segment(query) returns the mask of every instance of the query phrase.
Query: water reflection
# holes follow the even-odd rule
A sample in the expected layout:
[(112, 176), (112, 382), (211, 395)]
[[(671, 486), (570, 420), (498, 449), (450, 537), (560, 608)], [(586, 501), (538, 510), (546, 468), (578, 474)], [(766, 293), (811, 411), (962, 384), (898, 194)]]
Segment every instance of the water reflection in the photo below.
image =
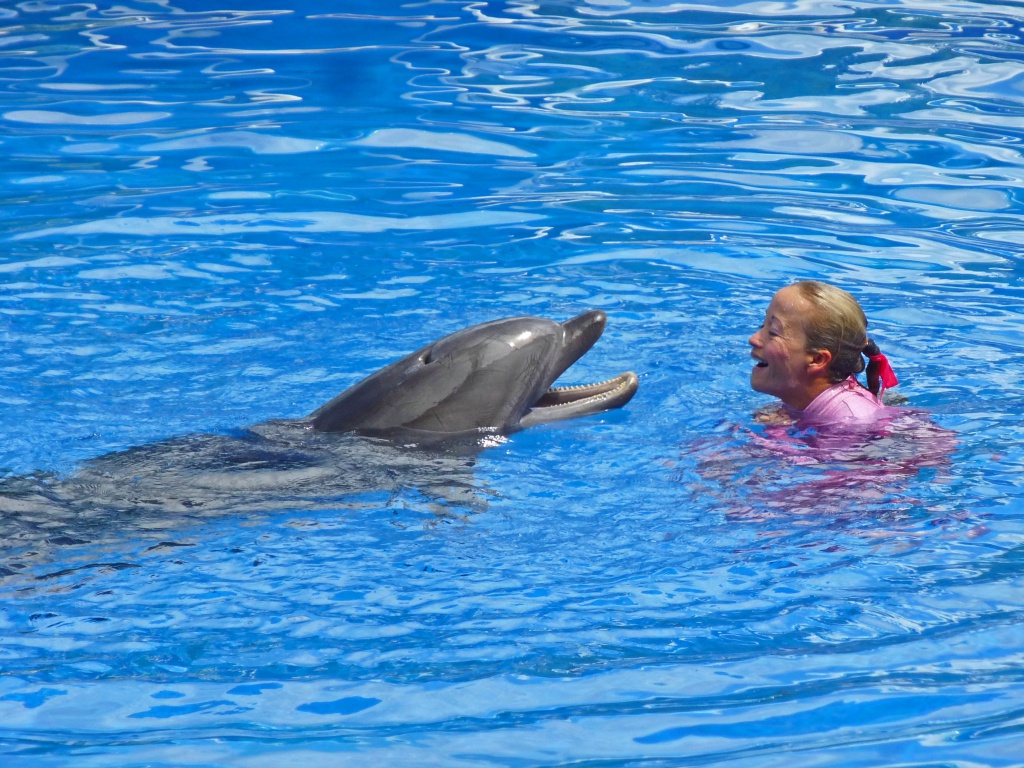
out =
[(677, 481), (685, 482), (690, 494), (714, 499), (712, 507), (729, 519), (801, 524), (801, 517), (816, 520), (823, 526), (846, 525), (874, 530), (879, 521), (893, 522), (944, 515), (949, 511), (942, 487), (950, 485), (955, 477), (952, 467), (957, 440), (955, 433), (936, 424), (927, 412), (892, 406), (878, 422), (861, 426), (839, 425), (828, 428), (797, 430), (786, 418), (780, 421), (775, 410), (761, 411), (751, 427), (731, 426), (732, 437), (707, 438), (684, 445), (684, 455), (676, 471)]

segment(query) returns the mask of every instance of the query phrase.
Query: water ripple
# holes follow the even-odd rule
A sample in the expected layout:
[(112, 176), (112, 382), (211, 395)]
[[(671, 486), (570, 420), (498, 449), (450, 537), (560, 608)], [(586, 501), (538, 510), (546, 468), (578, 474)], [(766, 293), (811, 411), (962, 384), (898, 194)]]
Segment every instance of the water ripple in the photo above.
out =
[[(1023, 17), (1015, 4), (916, 0), (689, 3), (641, 0), (301, 4), (260, 3), (220, 10), (197, 1), (18, 4), (0, 9), (0, 149), (3, 153), (0, 278), (0, 482), (57, 483), (99, 455), (198, 431), (232, 435), (245, 425), (306, 414), (363, 375), (449, 331), (501, 315), (569, 316), (596, 305), (611, 315), (606, 337), (569, 375), (633, 368), (641, 391), (624, 412), (520, 433), (478, 456), (467, 489), (481, 498), (466, 510), (412, 488), (220, 517), (140, 518), (93, 531), (21, 510), (0, 560), (2, 658), (0, 751), (7, 766), (167, 764), (190, 760), (212, 765), (467, 764), (877, 765), (891, 763), (1019, 764), (1022, 586), (1021, 263)], [(750, 415), (764, 400), (749, 390), (747, 339), (777, 287), (800, 277), (834, 280), (856, 294), (900, 376), (902, 393), (936, 425), (875, 446), (869, 456), (805, 462), (770, 453)]]

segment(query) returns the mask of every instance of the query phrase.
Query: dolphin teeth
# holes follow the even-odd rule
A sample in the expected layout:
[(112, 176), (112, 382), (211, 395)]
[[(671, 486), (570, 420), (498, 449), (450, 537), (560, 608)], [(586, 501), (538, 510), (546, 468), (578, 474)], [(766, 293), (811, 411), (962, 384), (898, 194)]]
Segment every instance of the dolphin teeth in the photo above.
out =
[(554, 388), (548, 389), (521, 419), (520, 426), (524, 428), (541, 424), (595, 414), (620, 407), (629, 401), (637, 391), (639, 382), (635, 373), (627, 372), (606, 381), (594, 384)]
[(622, 374), (602, 382), (580, 385), (549, 388), (534, 405), (533, 408), (561, 408), (571, 406), (579, 406), (584, 403), (597, 403), (615, 397), (624, 390), (632, 386), (632, 382), (635, 377), (631, 374)]

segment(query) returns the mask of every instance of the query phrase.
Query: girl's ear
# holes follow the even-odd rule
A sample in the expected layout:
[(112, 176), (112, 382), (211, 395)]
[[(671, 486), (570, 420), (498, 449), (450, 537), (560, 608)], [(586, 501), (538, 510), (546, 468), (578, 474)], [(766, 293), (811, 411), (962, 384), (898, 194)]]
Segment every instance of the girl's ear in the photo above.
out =
[(823, 374), (827, 374), (828, 368), (832, 360), (832, 353), (828, 350), (823, 349), (812, 352), (808, 366), (808, 372), (814, 375)]

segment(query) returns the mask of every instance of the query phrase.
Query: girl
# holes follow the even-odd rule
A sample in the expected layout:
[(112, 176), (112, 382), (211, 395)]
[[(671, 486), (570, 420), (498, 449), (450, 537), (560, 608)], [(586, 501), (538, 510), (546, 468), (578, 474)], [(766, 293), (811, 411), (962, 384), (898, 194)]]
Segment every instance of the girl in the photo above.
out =
[[(802, 281), (782, 288), (773, 296), (761, 328), (750, 337), (751, 355), (756, 362), (751, 372), (751, 385), (754, 390), (778, 397), (789, 420), (801, 428), (826, 426), (846, 422), (867, 422), (875, 419), (884, 407), (880, 397), (886, 387), (899, 383), (885, 357), (867, 336), (867, 320), (861, 307), (849, 293), (829, 284), (817, 281)], [(855, 376), (865, 369), (865, 355), (868, 360), (867, 371), (868, 389), (859, 384)]]

